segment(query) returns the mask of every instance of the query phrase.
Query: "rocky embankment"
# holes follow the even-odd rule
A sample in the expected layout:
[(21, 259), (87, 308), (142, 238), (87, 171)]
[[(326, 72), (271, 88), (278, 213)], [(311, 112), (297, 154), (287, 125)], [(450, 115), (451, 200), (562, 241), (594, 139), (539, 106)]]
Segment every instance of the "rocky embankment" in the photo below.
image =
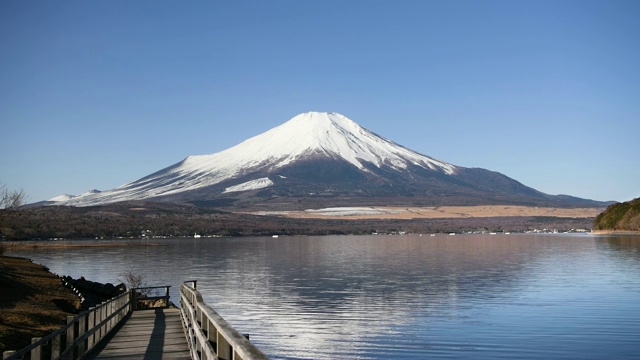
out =
[(81, 307), (85, 310), (123, 293), (126, 292), (126, 285), (123, 283), (116, 285), (109, 283), (104, 284), (97, 282), (86, 280), (83, 276), (76, 280), (69, 276), (62, 276), (61, 278), (64, 285), (76, 293), (79, 297), (81, 301)]

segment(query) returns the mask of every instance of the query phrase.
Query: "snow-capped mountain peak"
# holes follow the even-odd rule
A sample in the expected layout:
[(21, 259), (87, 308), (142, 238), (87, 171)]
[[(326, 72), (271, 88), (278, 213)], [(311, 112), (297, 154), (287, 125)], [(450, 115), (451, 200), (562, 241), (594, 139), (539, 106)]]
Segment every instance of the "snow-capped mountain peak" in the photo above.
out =
[[(457, 167), (410, 150), (373, 133), (341, 114), (330, 112), (306, 112), (298, 115), (278, 126), (218, 153), (207, 155), (190, 156), (178, 163), (155, 173), (112, 190), (73, 197), (66, 202), (75, 205), (88, 205), (119, 201), (154, 198), (199, 189), (242, 177), (252, 172), (263, 171), (254, 180), (263, 178), (265, 172), (272, 173), (299, 160), (319, 158), (327, 158), (343, 160), (364, 172), (370, 172), (371, 167), (386, 168), (401, 171), (412, 165), (447, 175), (455, 174)], [(262, 186), (272, 186), (271, 181), (262, 180), (258, 182)], [(242, 182), (253, 180), (244, 178)]]
[(363, 162), (369, 162), (378, 167), (386, 165), (396, 168), (405, 168), (410, 164), (428, 167), (433, 170), (438, 169), (448, 174), (455, 172), (455, 166), (417, 153), (374, 134), (341, 114), (322, 112), (308, 112), (296, 116), (285, 123), (217, 154), (188, 157), (183, 164), (185, 168), (208, 171), (230, 162), (234, 164), (242, 164), (244, 168), (263, 163), (267, 160), (277, 167), (286, 165), (297, 159), (314, 154), (321, 154), (340, 157), (359, 168), (364, 169)]

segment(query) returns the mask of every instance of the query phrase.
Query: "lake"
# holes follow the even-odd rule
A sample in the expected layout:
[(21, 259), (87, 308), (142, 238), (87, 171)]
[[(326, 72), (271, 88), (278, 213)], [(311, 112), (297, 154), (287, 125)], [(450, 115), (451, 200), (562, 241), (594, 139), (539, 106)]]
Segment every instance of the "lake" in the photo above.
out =
[(130, 267), (141, 274), (149, 285), (172, 285), (172, 300), (177, 303), (179, 282), (195, 279), (206, 301), (241, 333), (250, 333), (252, 342), (273, 359), (515, 359), (627, 359), (640, 357), (640, 236), (600, 236), (581, 234), (498, 234), (494, 235), (466, 235), (342, 236), (259, 238), (225, 238), (126, 240), (128, 246), (24, 249), (7, 251), (7, 255), (27, 257), (50, 268), (52, 272), (103, 282), (118, 282), (118, 274)]

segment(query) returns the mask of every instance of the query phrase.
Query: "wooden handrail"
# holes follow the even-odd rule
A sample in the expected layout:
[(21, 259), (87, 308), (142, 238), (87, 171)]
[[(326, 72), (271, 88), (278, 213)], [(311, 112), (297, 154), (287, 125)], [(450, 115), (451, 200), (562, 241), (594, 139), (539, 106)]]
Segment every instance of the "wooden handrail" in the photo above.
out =
[(67, 318), (67, 325), (42, 338), (32, 338), (32, 344), (18, 351), (6, 351), (2, 354), (4, 360), (22, 359), (25, 355), (30, 354), (31, 359), (42, 359), (46, 352), (50, 353), (52, 359), (79, 359), (90, 350), (100, 341), (119, 323), (131, 312), (131, 300), (130, 291), (126, 292), (78, 314)]
[[(135, 288), (131, 289), (132, 305), (133, 310), (144, 308), (140, 306), (140, 301), (145, 300), (163, 300), (164, 308), (168, 308), (171, 304), (169, 298), (170, 300), (170, 295), (169, 290), (171, 286), (154, 286), (150, 287), (143, 287)], [(144, 294), (151, 289), (164, 289), (164, 295), (154, 296)]]
[[(45, 353), (53, 359), (81, 359), (101, 341), (136, 308), (134, 301), (142, 299), (165, 299), (167, 307), (169, 303), (169, 285), (160, 287), (149, 287), (133, 289), (78, 314), (67, 318), (67, 325), (42, 338), (32, 338), (32, 344), (18, 351), (4, 351), (3, 360), (14, 360), (21, 359), (29, 354), (31, 359), (43, 359)], [(259, 360), (269, 359), (244, 336), (240, 334), (217, 313), (205, 303), (193, 280), (180, 285), (180, 309), (183, 326), (192, 357), (194, 359)], [(165, 288), (165, 296), (154, 296), (136, 297), (137, 291), (156, 288)]]
[(180, 301), (181, 315), (193, 360), (200, 359), (255, 360), (269, 359), (245, 337), (239, 333), (208, 305), (204, 301), (201, 294), (195, 287), (195, 281), (190, 281), (194, 285), (180, 284)]

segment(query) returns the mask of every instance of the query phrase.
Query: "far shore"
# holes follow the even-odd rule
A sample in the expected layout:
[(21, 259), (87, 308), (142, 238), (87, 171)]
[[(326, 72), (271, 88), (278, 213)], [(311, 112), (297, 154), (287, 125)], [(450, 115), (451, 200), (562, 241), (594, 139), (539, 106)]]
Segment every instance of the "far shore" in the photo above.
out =
[(336, 219), (353, 220), (376, 219), (432, 219), (455, 218), (519, 217), (547, 217), (570, 218), (593, 218), (602, 212), (605, 208), (559, 208), (524, 206), (496, 205), (483, 205), (479, 206), (440, 206), (428, 207), (374, 206), (340, 207), (299, 211), (267, 211), (253, 212), (254, 215), (272, 215), (292, 218), (315, 219)]
[(7, 249), (12, 248), (72, 248), (95, 247), (112, 247), (135, 246), (161, 246), (161, 244), (153, 243), (141, 243), (121, 241), (116, 242), (97, 240), (94, 242), (77, 242), (77, 239), (63, 240), (66, 242), (60, 242), (43, 239), (44, 240), (37, 240), (33, 241), (31, 240), (13, 241), (0, 242), (0, 246), (1, 246)]
[(592, 234), (597, 235), (640, 235), (640, 231), (636, 231), (618, 230), (594, 230), (593, 229)]

